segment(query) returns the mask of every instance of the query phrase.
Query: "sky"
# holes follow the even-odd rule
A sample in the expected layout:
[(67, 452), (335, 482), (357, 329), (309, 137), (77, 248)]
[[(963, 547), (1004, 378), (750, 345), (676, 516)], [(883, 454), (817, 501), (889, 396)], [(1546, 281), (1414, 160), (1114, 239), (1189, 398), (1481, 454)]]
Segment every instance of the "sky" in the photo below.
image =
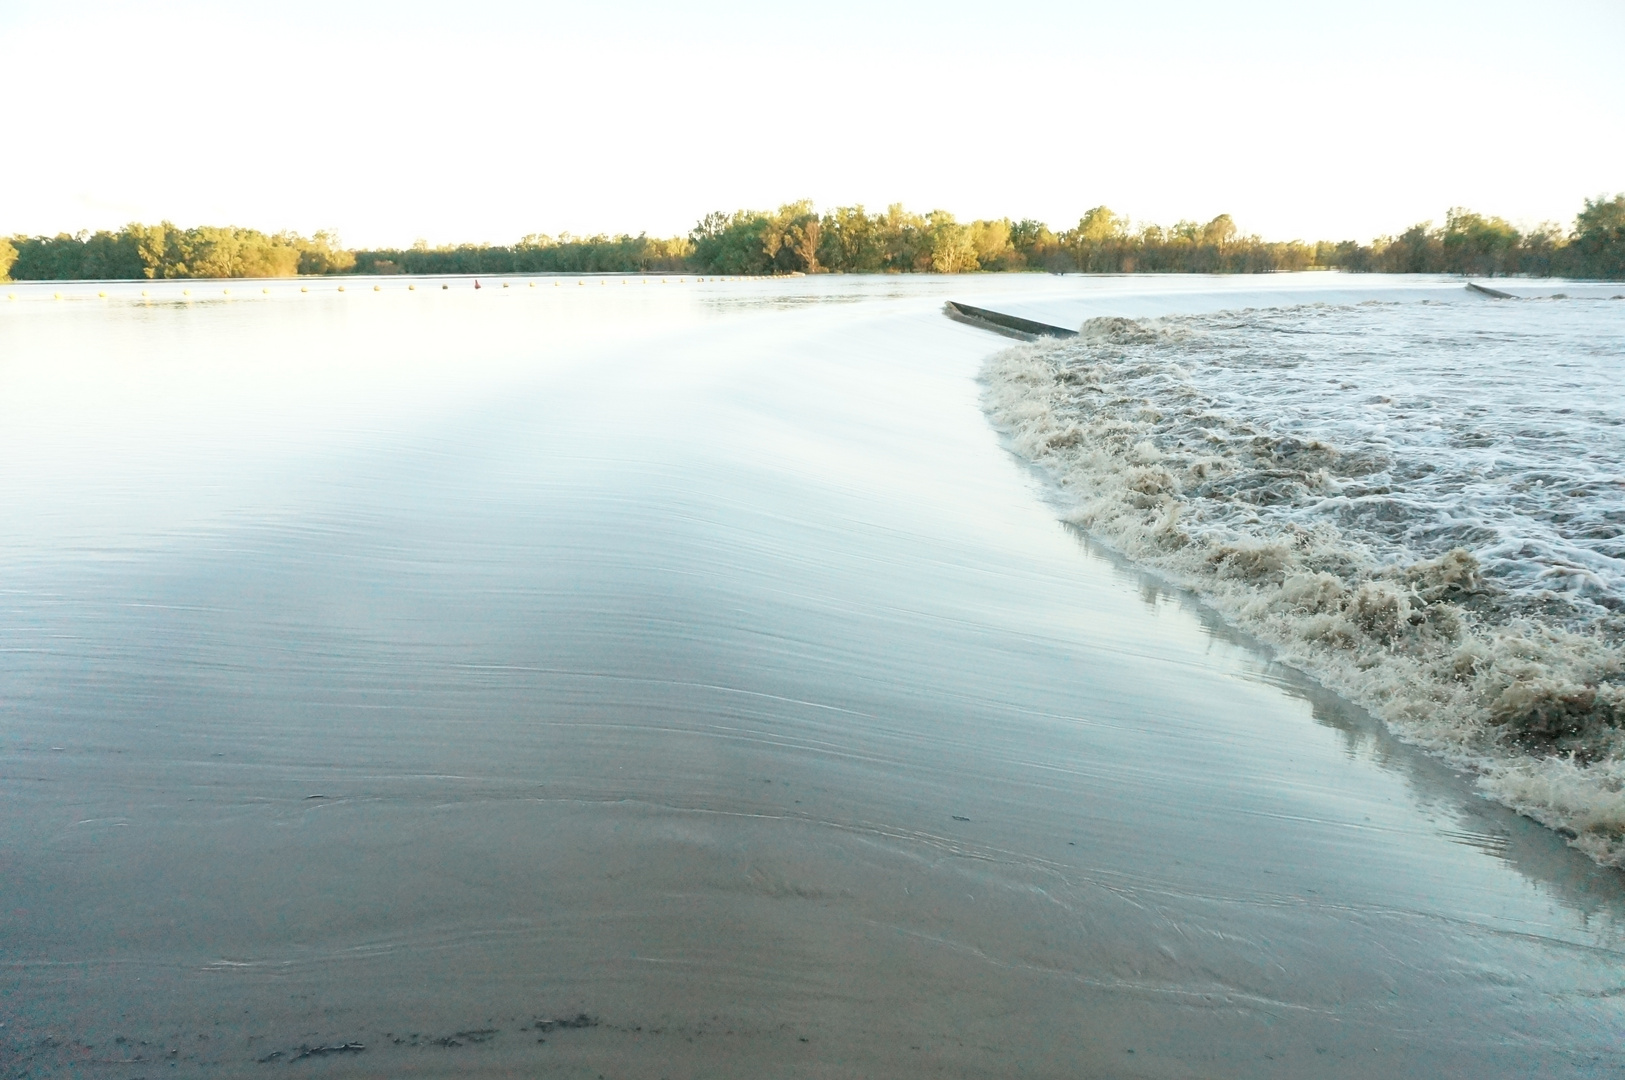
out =
[(1065, 228), (1097, 204), (1149, 223), (1232, 214), (1241, 230), (1274, 239), (1370, 239), (1463, 206), (1523, 224), (1572, 221), (1584, 198), (1625, 190), (1625, 2), (1621, 0), (1473, 0), (1029, 2), (659, 2), (481, 3), (0, 0), (4, 133), (0, 146), (0, 235), (112, 228), (134, 220), (336, 232), (351, 246), (513, 241), (526, 233), (686, 233), (702, 214), (811, 198), (820, 206), (890, 203), (975, 217), (1031, 217)]

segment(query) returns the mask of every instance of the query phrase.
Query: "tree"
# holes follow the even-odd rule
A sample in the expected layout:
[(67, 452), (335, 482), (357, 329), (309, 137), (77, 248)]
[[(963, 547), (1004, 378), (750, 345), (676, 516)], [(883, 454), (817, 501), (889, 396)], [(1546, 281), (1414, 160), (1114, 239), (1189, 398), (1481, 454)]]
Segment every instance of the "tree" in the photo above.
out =
[(1006, 270), (1019, 268), (1026, 264), (1024, 260), (1011, 244), (1011, 233), (1012, 225), (1008, 218), (994, 220), (977, 220), (969, 226), (971, 242), (979, 268), (987, 270)]
[(287, 243), (298, 251), (297, 272), (302, 275), (322, 275), (348, 272), (355, 268), (357, 260), (355, 252), (343, 248), (336, 232), (328, 230), (318, 230), (310, 239), (280, 233), (277, 239)]
[(1128, 221), (1102, 204), (1086, 211), (1076, 227), (1065, 236), (1067, 246), (1078, 269), (1087, 272), (1115, 271), (1119, 268), (1122, 243), (1127, 233)]
[(1217, 216), (1203, 226), (1201, 230), (1201, 242), (1217, 249), (1222, 253), (1225, 247), (1236, 238), (1237, 229), (1230, 215), (1226, 213)]
[(1011, 225), (1010, 238), (1011, 246), (1020, 260), (1020, 265), (1039, 267), (1057, 273), (1076, 268), (1075, 262), (1066, 251), (1062, 243), (1047, 225), (1034, 219), (1023, 219)]
[(979, 266), (971, 229), (957, 223), (951, 214), (938, 210), (928, 215), (929, 230), (931, 239), (930, 260), (931, 269), (938, 273), (953, 274), (977, 270)]
[(1488, 217), (1457, 207), (1449, 210), (1441, 241), (1446, 269), (1466, 275), (1490, 276), (1507, 271), (1508, 256), (1521, 240), (1518, 230), (1499, 217)]
[(885, 255), (881, 241), (878, 219), (870, 218), (862, 205), (848, 207), (839, 207), (825, 214), (822, 220), (822, 242), (820, 248), (820, 261), (831, 270), (842, 272), (874, 272), (883, 269)]
[(1105, 206), (1101, 205), (1088, 210), (1080, 220), (1076, 231), (1079, 241), (1090, 244), (1103, 244), (1120, 238), (1126, 233), (1128, 221)]
[[(812, 273), (817, 271), (818, 217), (810, 200), (800, 200), (780, 206), (777, 212), (769, 217), (762, 227), (762, 246), (773, 271), (801, 270)], [(810, 224), (815, 225), (809, 233)]]
[(1331, 266), (1353, 271), (1557, 274), (1625, 279), (1625, 194), (1587, 199), (1570, 232), (1548, 223), (1523, 234), (1502, 219), (1452, 207), (1442, 229), (1425, 222), (1368, 244), (1269, 242), (1241, 233), (1230, 216), (1136, 227), (1104, 205), (1089, 209), (1072, 229), (1058, 235), (1037, 220), (984, 219), (962, 224), (943, 210), (922, 217), (895, 203), (872, 215), (861, 206), (840, 207), (820, 215), (809, 200), (787, 203), (772, 213), (744, 210), (706, 214), (686, 237), (528, 235), (513, 245), (465, 244), (432, 248), (420, 240), (407, 249), (352, 251), (325, 229), (308, 238), (289, 231), (272, 235), (237, 227), (130, 224), (119, 230), (0, 239), (0, 276), (16, 280), (191, 277), (403, 272), (425, 274), (455, 273), (696, 271), (723, 274), (765, 274), (792, 271), (898, 272), (1045, 269), (1055, 272), (1267, 272)]
[(771, 272), (773, 266), (766, 253), (762, 235), (770, 217), (760, 212), (742, 210), (731, 213), (715, 212), (702, 219), (690, 233), (693, 266), (704, 272), (735, 274), (762, 274)]
[(167, 253), (168, 236), (176, 227), (166, 221), (154, 226), (147, 226), (137, 223), (128, 224), (124, 230), (132, 237), (140, 267), (140, 276), (149, 279), (161, 276)]
[(1374, 268), (1384, 272), (1397, 273), (1413, 273), (1436, 272), (1443, 268), (1443, 256), (1438, 233), (1432, 229), (1432, 222), (1425, 221), (1412, 226), (1396, 237), (1381, 237), (1374, 245)]
[(785, 233), (786, 239), (793, 252), (802, 260), (804, 272), (811, 274), (819, 272), (818, 252), (822, 234), (822, 226), (818, 217), (810, 214), (804, 218), (789, 226)]
[(785, 236), (783, 228), (776, 220), (769, 219), (763, 226), (759, 234), (763, 251), (766, 255), (770, 266), (776, 265), (778, 255), (784, 245)]
[(929, 270), (932, 264), (932, 241), (925, 218), (905, 210), (899, 202), (888, 206), (887, 211), (876, 222), (884, 255), (883, 265), (888, 271), (900, 272)]
[(1610, 200), (1601, 197), (1585, 200), (1584, 208), (1577, 217), (1572, 246), (1575, 250), (1572, 272), (1579, 276), (1613, 279), (1625, 279), (1625, 194), (1617, 194)]

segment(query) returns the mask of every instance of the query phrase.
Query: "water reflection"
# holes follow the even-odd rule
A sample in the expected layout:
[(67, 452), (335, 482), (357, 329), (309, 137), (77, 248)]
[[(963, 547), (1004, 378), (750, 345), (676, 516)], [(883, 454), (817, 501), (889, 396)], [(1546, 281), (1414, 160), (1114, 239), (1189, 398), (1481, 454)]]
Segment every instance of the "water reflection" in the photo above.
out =
[(1226, 660), (1255, 679), (1308, 704), (1313, 721), (1335, 733), (1347, 758), (1369, 763), (1404, 778), (1414, 803), (1434, 820), (1438, 835), (1501, 861), (1580, 916), (1585, 930), (1625, 945), (1625, 871), (1599, 865), (1571, 848), (1560, 835), (1477, 793), (1471, 772), (1454, 768), (1399, 740), (1382, 722), (1302, 672), (1272, 659), (1275, 649), (1228, 624), (1193, 593), (1139, 567), (1074, 524), (1061, 523), (1087, 558), (1108, 568), (1116, 578), (1134, 589), (1149, 610), (1176, 609), (1197, 622), (1210, 641), (1227, 652)]

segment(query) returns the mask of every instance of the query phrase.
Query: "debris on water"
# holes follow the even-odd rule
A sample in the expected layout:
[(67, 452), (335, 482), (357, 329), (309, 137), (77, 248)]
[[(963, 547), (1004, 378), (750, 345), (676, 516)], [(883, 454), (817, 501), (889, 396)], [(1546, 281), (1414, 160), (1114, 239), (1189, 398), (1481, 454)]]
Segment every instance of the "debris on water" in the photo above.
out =
[(449, 1048), (459, 1047), (469, 1043), (476, 1044), (486, 1042), (498, 1033), (499, 1029), (488, 1028), (465, 1030), (431, 1040), (429, 1044)]
[(599, 1026), (600, 1022), (597, 1018), (592, 1017), (585, 1013), (581, 1013), (573, 1018), (562, 1018), (550, 1020), (538, 1020), (534, 1022), (534, 1029), (545, 1032), (557, 1029), (581, 1029)]
[(299, 1046), (299, 1051), (292, 1060), (300, 1060), (305, 1058), (323, 1056), (340, 1053), (357, 1053), (365, 1050), (365, 1045), (358, 1042), (351, 1042), (347, 1043), (313, 1047), (308, 1045)]
[(969, 822), (971, 819), (967, 817), (958, 815), (953, 815), (953, 820), (961, 822)]

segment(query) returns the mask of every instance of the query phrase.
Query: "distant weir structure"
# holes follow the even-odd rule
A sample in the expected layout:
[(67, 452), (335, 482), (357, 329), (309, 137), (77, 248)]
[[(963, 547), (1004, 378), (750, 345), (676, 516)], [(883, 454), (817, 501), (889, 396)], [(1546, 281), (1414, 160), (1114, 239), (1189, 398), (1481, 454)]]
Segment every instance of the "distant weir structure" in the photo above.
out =
[(944, 312), (950, 319), (1006, 336), (1025, 341), (1034, 341), (1044, 338), (1071, 338), (1079, 336), (1077, 331), (948, 300), (944, 306)]

